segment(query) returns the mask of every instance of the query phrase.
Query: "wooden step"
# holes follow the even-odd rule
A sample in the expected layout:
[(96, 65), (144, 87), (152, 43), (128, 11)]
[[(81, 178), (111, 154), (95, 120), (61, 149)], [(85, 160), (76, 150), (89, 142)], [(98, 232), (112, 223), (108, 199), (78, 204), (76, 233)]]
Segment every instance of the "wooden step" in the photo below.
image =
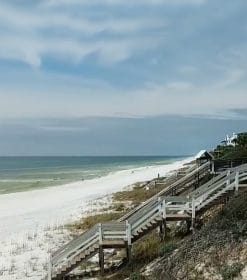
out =
[[(81, 262), (86, 260), (96, 254), (100, 244), (94, 244), (93, 246), (83, 251), (78, 252), (70, 261), (66, 261), (66, 259), (61, 259), (61, 262), (65, 261), (64, 262), (61, 267), (60, 265), (53, 274), (53, 278), (57, 280), (62, 278), (72, 270), (78, 266)], [(137, 213), (142, 219), (146, 219), (146, 221), (142, 223), (139, 228), (134, 234), (132, 232), (132, 242), (134, 242), (146, 234), (151, 230), (155, 228), (160, 225), (163, 220), (162, 216), (157, 214), (157, 209), (152, 208), (153, 206), (147, 211), (153, 211), (145, 214), (141, 213), (141, 209), (136, 209), (133, 213)], [(194, 184), (197, 180), (191, 175), (182, 182), (179, 181), (179, 184), (169, 190), (169, 194), (172, 191), (174, 195), (182, 192), (187, 189)], [(103, 240), (103, 247), (108, 248), (119, 248), (126, 245), (126, 240), (120, 240)], [(192, 215), (186, 214), (168, 214), (165, 218), (169, 221), (178, 221), (190, 219)], [(198, 176), (201, 178), (206, 174), (205, 167), (203, 172)], [(184, 170), (179, 174), (185, 175)], [(84, 239), (82, 244), (86, 244)], [(217, 192), (215, 194), (211, 194), (217, 196)], [(129, 217), (133, 216), (130, 213)], [(123, 219), (119, 221), (124, 221)], [(163, 191), (163, 195), (165, 194)], [(71, 243), (76, 244), (77, 243)]]
[(187, 214), (170, 214), (166, 215), (166, 220), (169, 221), (179, 221), (191, 219), (191, 216)]
[(97, 244), (97, 246), (93, 246), (88, 250), (87, 251), (86, 255), (85, 252), (81, 253), (80, 255), (76, 256), (77, 260), (76, 262), (75, 259), (74, 259), (68, 263), (63, 265), (56, 270), (56, 271), (52, 273), (52, 279), (62, 279), (60, 278), (67, 274), (76, 267), (84, 260), (86, 260), (93, 255), (96, 250), (98, 246)]

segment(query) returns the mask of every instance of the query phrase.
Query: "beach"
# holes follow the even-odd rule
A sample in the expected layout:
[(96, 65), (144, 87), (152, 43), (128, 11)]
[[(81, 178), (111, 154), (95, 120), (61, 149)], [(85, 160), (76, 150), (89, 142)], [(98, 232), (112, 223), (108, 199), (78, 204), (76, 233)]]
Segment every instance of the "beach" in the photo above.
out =
[(0, 221), (1, 225), (0, 232), (0, 280), (15, 279), (42, 279), (45, 275), (50, 252), (55, 250), (72, 238), (71, 237), (65, 225), (75, 222), (84, 216), (105, 207), (111, 204), (111, 194), (121, 190), (138, 182), (142, 182), (154, 179), (158, 176), (165, 176), (173, 172), (192, 160), (192, 157), (168, 164), (142, 167), (113, 172), (103, 177), (80, 181), (59, 186), (16, 193), (4, 194), (0, 196)]

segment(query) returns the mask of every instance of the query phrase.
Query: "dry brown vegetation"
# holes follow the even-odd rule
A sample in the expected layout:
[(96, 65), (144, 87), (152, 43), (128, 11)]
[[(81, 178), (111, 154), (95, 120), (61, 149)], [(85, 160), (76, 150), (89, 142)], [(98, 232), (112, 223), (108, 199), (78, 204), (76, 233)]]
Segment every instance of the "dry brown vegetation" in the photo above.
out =
[(160, 278), (149, 278), (152, 279), (160, 279), (164, 280), (164, 273), (169, 272), (177, 279), (189, 280), (202, 279), (221, 279), (226, 280), (234, 279), (234, 277), (239, 276), (244, 267), (247, 266), (246, 241), (247, 243), (247, 203), (247, 191), (236, 197), (232, 198), (228, 204), (222, 209), (218, 209), (207, 223), (202, 228), (194, 234), (183, 240), (179, 244), (179, 250), (170, 257), (164, 257), (155, 271), (155, 275), (160, 275)]
[(162, 190), (163, 190), (166, 185), (164, 184), (153, 185), (152, 187), (149, 187), (149, 189), (147, 189), (140, 184), (136, 184), (136, 186), (134, 186), (132, 190), (128, 190), (115, 193), (113, 196), (114, 201), (118, 201), (121, 202), (126, 201), (130, 201), (135, 205), (137, 205), (145, 201), (153, 196)]
[(77, 230), (85, 230), (89, 229), (95, 225), (95, 224), (100, 223), (117, 220), (119, 218), (125, 213), (123, 212), (110, 212), (108, 213), (103, 213), (91, 215), (79, 221), (72, 225), (70, 225), (71, 228)]
[(132, 208), (138, 205), (151, 197), (162, 190), (165, 186), (165, 184), (161, 185), (155, 185), (154, 183), (150, 186), (149, 184), (149, 189), (146, 189), (146, 183), (136, 183), (132, 189), (115, 193), (113, 196), (113, 204), (109, 207), (102, 209), (103, 213), (96, 213), (81, 219), (81, 220), (73, 224), (69, 225), (69, 227), (72, 231), (76, 230), (77, 231), (84, 231), (94, 226), (95, 224), (100, 223), (117, 220)]

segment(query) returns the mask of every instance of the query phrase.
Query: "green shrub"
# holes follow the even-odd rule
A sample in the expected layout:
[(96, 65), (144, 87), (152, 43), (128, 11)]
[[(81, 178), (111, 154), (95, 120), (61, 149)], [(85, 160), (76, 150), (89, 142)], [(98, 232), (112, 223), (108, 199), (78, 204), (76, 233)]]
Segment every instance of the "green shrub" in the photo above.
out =
[(163, 256), (167, 256), (171, 254), (177, 247), (178, 246), (174, 243), (167, 243), (163, 245), (160, 250), (160, 255)]
[(147, 189), (137, 185), (131, 190), (118, 192), (113, 195), (114, 200), (117, 201), (131, 201), (135, 204), (137, 205), (144, 201), (145, 201), (165, 188), (165, 184), (163, 185), (164, 184), (153, 187), (148, 190)]
[(231, 280), (238, 276), (241, 272), (244, 267), (245, 266), (241, 263), (237, 263), (239, 262), (235, 263), (231, 265), (225, 265), (222, 269), (221, 273), (223, 280)]
[(135, 272), (131, 274), (129, 278), (131, 280), (144, 280), (144, 278), (139, 272)]
[(109, 212), (109, 213), (96, 214), (91, 216), (89, 216), (83, 219), (79, 222), (76, 223), (70, 226), (73, 228), (79, 230), (81, 229), (86, 230), (92, 228), (95, 224), (100, 223), (108, 222), (111, 221), (116, 220), (122, 216), (124, 214), (121, 212), (117, 213), (113, 212)]
[(133, 249), (134, 262), (135, 261), (139, 263), (145, 263), (149, 261), (151, 261), (155, 258), (159, 256), (159, 249), (161, 245), (160, 240), (157, 234), (150, 234), (142, 240), (141, 240), (138, 242), (136, 244)]
[(124, 204), (122, 203), (118, 203), (120, 204), (116, 204), (115, 207), (115, 211), (122, 212), (126, 210), (126, 208)]

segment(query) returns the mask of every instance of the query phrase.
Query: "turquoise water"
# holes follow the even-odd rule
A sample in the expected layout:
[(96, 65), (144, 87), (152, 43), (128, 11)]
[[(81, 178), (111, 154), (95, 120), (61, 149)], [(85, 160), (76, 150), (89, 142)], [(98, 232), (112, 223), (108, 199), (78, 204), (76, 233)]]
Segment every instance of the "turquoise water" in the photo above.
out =
[(130, 157), (0, 157), (0, 194), (24, 191), (58, 185), (72, 182), (100, 177), (116, 171), (154, 165), (168, 164), (186, 158), (182, 156), (175, 157), (161, 156), (134, 156)]

